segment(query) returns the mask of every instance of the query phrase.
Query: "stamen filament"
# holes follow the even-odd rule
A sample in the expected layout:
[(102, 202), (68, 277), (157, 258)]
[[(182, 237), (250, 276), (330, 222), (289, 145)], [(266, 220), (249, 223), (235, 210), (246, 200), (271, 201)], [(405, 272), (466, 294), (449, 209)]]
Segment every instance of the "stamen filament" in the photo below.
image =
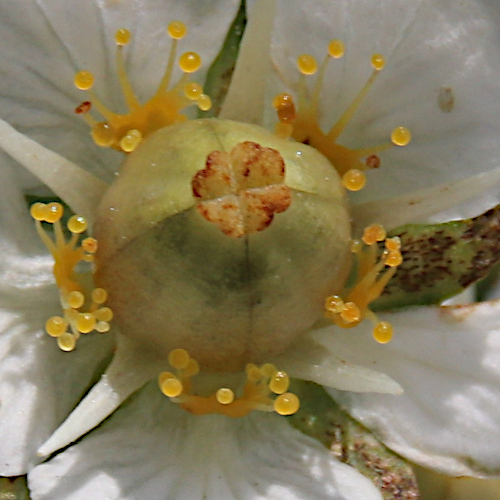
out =
[(134, 92), (125, 69), (123, 58), (123, 45), (119, 44), (117, 48), (116, 55), (116, 63), (117, 73), (124, 98), (127, 105), (130, 111), (132, 112), (140, 108), (140, 104)]

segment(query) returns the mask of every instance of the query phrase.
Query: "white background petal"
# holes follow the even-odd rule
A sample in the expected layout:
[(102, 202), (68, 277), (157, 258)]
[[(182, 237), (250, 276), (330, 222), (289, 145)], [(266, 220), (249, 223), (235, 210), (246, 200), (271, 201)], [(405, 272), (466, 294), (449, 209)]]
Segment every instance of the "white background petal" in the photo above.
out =
[(15, 475), (23, 473), (33, 464), (37, 447), (45, 440), (71, 411), (109, 356), (113, 341), (112, 334), (83, 339), (74, 353), (62, 353), (56, 344), (43, 330), (45, 321), (52, 315), (61, 313), (58, 307), (58, 293), (52, 278), (52, 259), (43, 250), (27, 213), (26, 205), (15, 182), (15, 176), (0, 168), (0, 181), (3, 191), (0, 200), (0, 251), (2, 256), (0, 266), (0, 475)]
[(401, 384), (405, 391), (403, 396), (368, 395), (331, 391), (335, 399), (349, 407), (351, 413), (365, 425), (374, 430), (390, 448), (424, 466), (456, 475), (500, 473), (500, 364), (500, 301), (453, 308), (421, 308), (380, 316), (393, 324), (395, 332), (393, 341), (386, 345), (378, 345), (370, 337), (370, 324), (345, 332), (334, 332), (330, 329), (319, 330), (315, 337), (347, 359), (385, 372)]
[(149, 499), (154, 500), (174, 499), (243, 500), (285, 500), (324, 499), (381, 500), (381, 496), (372, 483), (352, 468), (335, 460), (321, 445), (292, 428), (284, 418), (273, 415), (257, 414), (241, 419), (232, 419), (216, 415), (194, 417), (168, 402), (153, 382), (112, 416), (98, 429), (47, 463), (36, 467), (29, 475), (29, 484), (33, 500), (115, 500)]
[[(401, 125), (409, 127), (413, 134), (413, 141), (405, 148), (395, 148), (382, 154), (382, 168), (371, 174), (368, 185), (356, 199), (377, 199), (489, 170), (499, 165), (500, 145), (499, 141), (500, 87), (500, 3), (489, 0), (442, 0), (336, 1), (318, 0), (312, 9), (310, 2), (288, 0), (280, 3), (273, 57), (286, 81), (292, 84), (296, 82), (295, 57), (308, 51), (322, 61), (329, 39), (340, 38), (347, 44), (344, 58), (331, 63), (322, 97), (323, 125), (331, 126), (371, 74), (370, 57), (375, 51), (384, 54), (387, 64), (350, 125), (338, 141), (348, 146), (365, 147), (386, 142), (392, 128)], [(450, 113), (442, 112), (438, 105), (438, 93), (441, 86), (452, 87), (456, 104)]]
[(124, 110), (115, 73), (115, 53), (114, 32), (121, 27), (128, 27), (135, 38), (126, 51), (127, 65), (132, 81), (140, 98), (148, 98), (159, 83), (168, 55), (170, 40), (166, 33), (166, 26), (171, 21), (179, 19), (186, 23), (189, 31), (187, 37), (179, 43), (180, 51), (194, 50), (200, 52), (205, 66), (197, 75), (202, 82), (204, 73), (217, 53), (238, 7), (238, 0), (219, 0), (215, 2), (152, 0), (68, 0), (61, 2), (42, 0), (21, 0), (0, 3), (0, 31), (3, 47), (0, 57), (0, 106), (2, 117), (20, 131), (78, 164), (94, 171), (104, 179), (111, 179), (113, 170), (122, 158), (122, 154), (96, 147), (90, 138), (88, 126), (74, 111), (75, 107), (87, 97), (73, 87), (73, 74), (82, 69), (92, 70), (96, 78), (95, 90), (104, 102), (118, 111)]

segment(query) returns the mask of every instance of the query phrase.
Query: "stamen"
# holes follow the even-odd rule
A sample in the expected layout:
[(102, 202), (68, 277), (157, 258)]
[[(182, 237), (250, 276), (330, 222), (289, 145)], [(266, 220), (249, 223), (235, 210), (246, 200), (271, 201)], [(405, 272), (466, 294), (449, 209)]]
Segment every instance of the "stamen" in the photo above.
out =
[(312, 93), (308, 99), (305, 76), (312, 75), (318, 72), (318, 65), (314, 57), (308, 54), (303, 54), (297, 58), (297, 66), (301, 75), (298, 92), (299, 101), (297, 107), (291, 94), (278, 94), (273, 101), (273, 105), (277, 112), (279, 122), (276, 127), (276, 134), (283, 138), (293, 137), (297, 141), (305, 143), (315, 148), (327, 157), (343, 178), (344, 187), (352, 191), (358, 191), (364, 187), (366, 180), (362, 172), (368, 168), (379, 168), (381, 159), (376, 154), (395, 146), (405, 146), (410, 142), (411, 136), (410, 132), (405, 127), (398, 127), (392, 131), (390, 142), (362, 149), (351, 149), (336, 143), (337, 139), (344, 130), (365, 98), (376, 78), (385, 65), (384, 57), (380, 54), (373, 54), (371, 61), (373, 72), (365, 84), (351, 103), (338, 120), (328, 132), (323, 132), (319, 125), (319, 97), (323, 82), (326, 68), (330, 59), (339, 59), (344, 55), (345, 49), (343, 42), (339, 40), (333, 40), (329, 43), (327, 54), (320, 68)]
[[(167, 371), (160, 374), (158, 378), (158, 382), (161, 392), (186, 410), (196, 415), (212, 414), (216, 413), (235, 418), (244, 416), (255, 410), (270, 412), (275, 412), (281, 415), (290, 415), (296, 413), (301, 405), (299, 399), (295, 394), (287, 392), (289, 387), (290, 381), (288, 374), (283, 371), (278, 371), (273, 364), (265, 364), (260, 367), (253, 364), (248, 364), (245, 371), (246, 375), (246, 383), (237, 391), (223, 386), (208, 396), (201, 396), (193, 393), (191, 378), (199, 373), (199, 366), (184, 349), (175, 349), (168, 355), (168, 361), (174, 372)], [(274, 393), (277, 397), (273, 398)]]
[[(369, 308), (369, 304), (378, 298), (402, 261), (400, 249), (401, 244), (398, 238), (387, 238), (385, 229), (380, 224), (374, 224), (365, 228), (362, 238), (352, 242), (351, 249), (357, 260), (357, 268), (355, 284), (349, 289), (344, 291), (340, 297), (336, 295), (327, 297), (325, 303), (326, 316), (333, 320), (339, 327), (348, 328), (358, 325), (366, 316), (374, 322), (373, 338), (380, 343), (386, 343), (391, 340), (393, 332), (391, 324), (384, 321), (380, 322), (374, 313)], [(379, 258), (377, 255), (380, 242), (385, 242), (385, 248)]]
[[(212, 105), (210, 97), (204, 94), (201, 85), (189, 81), (189, 75), (197, 71), (202, 63), (200, 56), (195, 52), (186, 52), (178, 59), (178, 65), (184, 74), (176, 84), (169, 88), (176, 57), (178, 41), (187, 34), (186, 26), (181, 21), (175, 21), (169, 24), (167, 31), (172, 41), (172, 45), (164, 74), (155, 95), (142, 105), (135, 95), (125, 70), (123, 58), (123, 48), (130, 43), (131, 35), (126, 28), (119, 29), (115, 34), (115, 40), (117, 45), (116, 60), (117, 73), (128, 112), (124, 114), (118, 114), (113, 112), (103, 104), (91, 90), (94, 84), (94, 75), (88, 71), (78, 71), (74, 81), (76, 87), (89, 93), (90, 99), (77, 108), (76, 112), (82, 115), (91, 128), (91, 134), (95, 143), (102, 147), (110, 147), (128, 153), (133, 152), (141, 141), (159, 129), (187, 119), (181, 112), (189, 106), (197, 105), (200, 110), (208, 111)], [(92, 108), (104, 117), (104, 121), (98, 121), (89, 114)]]
[[(95, 288), (89, 291), (84, 287), (85, 276), (91, 274), (91, 270), (87, 272), (77, 271), (76, 268), (81, 262), (92, 263), (93, 255), (97, 249), (97, 241), (92, 238), (86, 238), (78, 245), (79, 236), (87, 230), (87, 222), (85, 218), (75, 215), (70, 218), (67, 223), (67, 228), (71, 234), (69, 240), (65, 237), (63, 228), (60, 221), (63, 215), (63, 206), (59, 203), (36, 203), (31, 206), (30, 213), (35, 220), (37, 232), (51, 253), (54, 259), (54, 276), (59, 289), (61, 306), (63, 311), (63, 316), (54, 316), (48, 319), (45, 325), (46, 331), (51, 337), (55, 337), (61, 350), (68, 351), (75, 349), (77, 341), (81, 334), (87, 334), (93, 331), (103, 333), (110, 330), (109, 323), (113, 316), (111, 308), (105, 307), (99, 307), (107, 301), (107, 292), (101, 288)], [(51, 238), (41, 223), (46, 222), (52, 224), (55, 238)]]

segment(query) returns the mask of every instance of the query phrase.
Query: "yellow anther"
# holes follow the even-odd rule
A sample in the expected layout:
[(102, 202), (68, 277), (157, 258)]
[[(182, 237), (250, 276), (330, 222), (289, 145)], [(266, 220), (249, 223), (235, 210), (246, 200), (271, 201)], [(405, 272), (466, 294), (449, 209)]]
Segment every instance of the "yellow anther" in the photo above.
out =
[(202, 94), (198, 99), (197, 104), (198, 104), (198, 108), (203, 111), (207, 111), (211, 109), (212, 105), (212, 101), (210, 97), (206, 94)]
[(216, 393), (216, 400), (221, 404), (226, 405), (232, 403), (234, 400), (234, 393), (231, 389), (227, 388), (220, 388)]
[(350, 169), (343, 175), (342, 179), (342, 183), (344, 187), (350, 191), (359, 191), (365, 186), (366, 182), (366, 176), (361, 170), (357, 169)]
[(330, 312), (336, 313), (340, 313), (344, 308), (344, 303), (343, 299), (339, 296), (337, 295), (333, 295), (335, 296), (330, 296), (326, 298), (325, 303), (325, 309)]
[(69, 306), (74, 309), (79, 309), (84, 304), (85, 298), (83, 294), (81, 292), (77, 291), (73, 291), (68, 294), (68, 296), (67, 301)]
[(158, 383), (160, 387), (165, 381), (169, 379), (176, 378), (176, 377), (172, 372), (164, 371), (166, 372), (161, 372), (158, 376)]
[(391, 267), (395, 267), (399, 266), (402, 262), (403, 260), (401, 252), (398, 250), (394, 251), (389, 251), (388, 255), (385, 258), (384, 262), (387, 266)]
[(391, 134), (391, 140), (395, 145), (400, 146), (406, 146), (410, 142), (411, 138), (411, 132), (406, 128), (401, 126), (394, 129)]
[(113, 143), (115, 139), (115, 133), (113, 129), (105, 122), (99, 122), (92, 127), (91, 135), (94, 141), (98, 146), (105, 147), (110, 147)]
[(31, 205), (30, 209), (30, 213), (32, 217), (36, 220), (40, 221), (44, 221), (46, 217), (47, 213), (47, 205), (43, 203), (38, 202)]
[(267, 378), (269, 378), (273, 377), (277, 370), (275, 366), (273, 364), (267, 363), (263, 365), (262, 364), (261, 369), (262, 375)]
[(105, 333), (109, 331), (110, 329), (110, 325), (108, 322), (104, 321), (100, 321), (96, 323), (95, 330), (100, 333)]
[(343, 309), (340, 313), (341, 318), (348, 323), (352, 323), (357, 322), (361, 320), (361, 313), (357, 305), (353, 302), (346, 302)]
[(344, 55), (345, 49), (344, 43), (340, 40), (331, 40), (328, 46), (328, 54), (332, 57), (337, 59), (340, 58)]
[(371, 60), (372, 67), (376, 70), (379, 71), (383, 69), (385, 64), (385, 60), (383, 56), (380, 54), (373, 54)]
[(186, 73), (192, 73), (196, 71), (200, 68), (202, 62), (200, 55), (194, 52), (187, 52), (182, 54), (179, 60), (179, 66), (182, 71)]
[(83, 240), (81, 245), (84, 251), (92, 254), (96, 252), (98, 247), (97, 240), (91, 237), (88, 237)]
[(54, 316), (47, 320), (45, 325), (45, 329), (48, 334), (53, 337), (59, 337), (64, 334), (67, 330), (68, 324), (62, 317)]
[(68, 332), (66, 332), (57, 338), (57, 343), (59, 347), (62, 351), (69, 352), (74, 350), (76, 346), (76, 339), (74, 335)]
[(383, 321), (378, 323), (375, 327), (373, 331), (373, 336), (375, 340), (379, 343), (383, 344), (387, 343), (392, 339), (393, 335), (393, 327), (389, 322)]
[(189, 363), (190, 357), (187, 351), (183, 349), (175, 349), (170, 352), (168, 357), (168, 361), (170, 365), (174, 368), (181, 370), (186, 368)]
[(173, 398), (177, 397), (181, 395), (183, 390), (183, 385), (181, 381), (175, 377), (167, 378), (161, 383), (160, 388), (163, 394), (168, 397)]
[(401, 241), (399, 237), (394, 237), (386, 239), (385, 244), (387, 250), (392, 251), (397, 251), (400, 249), (401, 245)]
[(281, 122), (286, 123), (290, 123), (294, 121), (296, 117), (296, 113), (295, 104), (293, 98), (290, 94), (286, 93), (282, 93), (275, 96), (272, 103), (273, 107), (277, 110), (278, 118)]
[(122, 46), (127, 45), (130, 41), (131, 35), (130, 31), (125, 28), (120, 28), (122, 29), (117, 30), (115, 34), (115, 40), (116, 44)]
[(75, 75), (74, 79), (74, 83), (76, 87), (80, 90), (87, 90), (91, 89), (94, 83), (94, 78), (93, 74), (89, 71), (80, 71)]
[(87, 222), (85, 218), (82, 216), (74, 215), (68, 220), (67, 225), (68, 229), (73, 233), (79, 234), (83, 232), (87, 229)]
[(276, 371), (272, 377), (269, 383), (269, 387), (272, 392), (279, 395), (285, 393), (288, 389), (290, 384), (290, 380), (288, 374), (283, 371)]
[(86, 313), (79, 313), (76, 322), (76, 327), (79, 332), (84, 333), (88, 333), (95, 329), (94, 328), (96, 324), (96, 319), (94, 314), (88, 312)]
[(248, 380), (254, 382), (255, 382), (259, 381), (262, 377), (263, 376), (262, 372), (259, 367), (253, 364), (248, 364), (246, 367), (246, 375)]
[(169, 35), (172, 39), (177, 39), (175, 40), (181, 39), (187, 34), (187, 30), (186, 26), (183, 22), (179, 21), (172, 21), (168, 26), (167, 31)]
[(297, 412), (300, 406), (300, 400), (295, 394), (291, 393), (286, 393), (281, 395), (276, 398), (273, 405), (275, 412), (281, 415), (291, 415)]
[(92, 291), (91, 296), (91, 298), (94, 303), (98, 304), (102, 304), (106, 301), (108, 296), (107, 291), (102, 288), (96, 288)]
[(374, 224), (367, 226), (364, 230), (362, 240), (366, 245), (372, 245), (378, 242), (383, 241), (386, 237), (386, 232), (384, 228), (379, 224)]
[(312, 75), (316, 73), (318, 68), (317, 61), (312, 55), (308, 54), (301, 54), (297, 59), (297, 66), (300, 72), (305, 75)]
[(201, 85), (195, 82), (189, 82), (191, 83), (187, 83), (184, 87), (184, 93), (187, 98), (191, 100), (198, 100), (199, 98), (203, 93), (203, 89)]
[(97, 310), (93, 313), (97, 321), (101, 321), (108, 322), (112, 320), (113, 316), (113, 310), (108, 307), (102, 307)]

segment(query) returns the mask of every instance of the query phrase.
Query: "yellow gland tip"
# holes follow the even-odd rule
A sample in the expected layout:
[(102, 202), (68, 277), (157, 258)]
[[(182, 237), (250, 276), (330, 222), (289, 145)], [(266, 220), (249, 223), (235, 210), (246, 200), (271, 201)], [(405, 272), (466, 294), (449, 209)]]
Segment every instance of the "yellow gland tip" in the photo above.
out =
[(116, 31), (115, 36), (115, 41), (117, 45), (122, 46), (126, 45), (130, 42), (131, 36), (131, 35), (130, 31), (125, 28), (121, 28)]
[(183, 384), (179, 379), (175, 377), (170, 377), (172, 378), (167, 378), (161, 383), (160, 388), (163, 394), (170, 398), (175, 398), (181, 395), (183, 391)]
[(343, 42), (340, 40), (331, 40), (328, 46), (328, 55), (336, 59), (340, 58), (344, 55), (345, 51), (345, 47)]
[(127, 132), (127, 134), (121, 138), (120, 142), (120, 146), (122, 150), (128, 153), (134, 151), (142, 140), (142, 135), (140, 131), (136, 129), (132, 129)]
[(348, 323), (360, 322), (361, 318), (361, 312), (358, 306), (353, 302), (346, 302), (341, 312), (340, 313), (340, 317)]
[(297, 66), (300, 72), (305, 75), (312, 75), (316, 73), (318, 68), (317, 61), (312, 55), (308, 54), (303, 54), (297, 57)]
[(391, 142), (397, 146), (406, 146), (411, 140), (411, 132), (405, 127), (401, 126), (394, 129), (391, 134)]
[(76, 321), (76, 326), (79, 332), (84, 333), (89, 333), (94, 330), (96, 324), (96, 320), (95, 315), (89, 312), (84, 313), (78, 313), (78, 317)]
[(84, 70), (77, 73), (74, 78), (74, 83), (76, 87), (80, 90), (90, 90), (93, 86), (94, 82), (94, 78), (93, 74), (89, 71)]
[(219, 403), (224, 405), (231, 404), (234, 400), (235, 396), (233, 391), (231, 389), (227, 388), (220, 388), (216, 393), (216, 399)]
[(383, 344), (387, 343), (391, 341), (393, 336), (393, 328), (390, 323), (385, 321), (380, 321), (375, 327), (373, 331), (373, 336), (375, 340), (379, 343)]
[(371, 58), (371, 62), (372, 66), (375, 70), (379, 71), (383, 69), (385, 65), (385, 58), (380, 54), (373, 54)]
[(273, 364), (267, 363), (261, 366), (261, 372), (264, 377), (269, 378), (273, 377), (277, 371), (276, 367)]
[(94, 303), (99, 304), (103, 304), (107, 299), (108, 295), (106, 290), (102, 288), (96, 288), (92, 291), (91, 296), (91, 298)]
[(298, 410), (300, 406), (300, 402), (298, 397), (292, 393), (286, 393), (278, 396), (275, 400), (273, 404), (275, 412), (281, 415), (285, 416), (295, 414)]
[(97, 321), (101, 321), (108, 322), (112, 320), (113, 316), (113, 312), (111, 308), (107, 307), (102, 307), (93, 313)]
[(207, 94), (203, 94), (198, 98), (197, 102), (198, 108), (203, 111), (207, 111), (211, 109), (212, 105), (212, 101), (210, 97)]
[(70, 232), (78, 234), (83, 233), (87, 228), (87, 222), (85, 218), (82, 216), (74, 215), (67, 221), (67, 226), (70, 231)]
[(77, 291), (73, 291), (68, 294), (68, 298), (67, 300), (68, 304), (71, 308), (76, 309), (80, 308), (84, 304), (85, 298), (83, 294), (81, 292)]
[(263, 376), (262, 372), (259, 367), (253, 364), (248, 364), (246, 368), (246, 372), (247, 378), (250, 381), (255, 382), (259, 381), (262, 377)]
[(107, 123), (103, 122), (99, 122), (93, 126), (91, 131), (91, 135), (94, 141), (98, 146), (105, 147), (110, 147), (113, 143), (115, 139), (115, 134), (112, 128)]
[(62, 317), (57, 316), (53, 316), (47, 320), (45, 325), (45, 329), (48, 334), (53, 337), (59, 337), (64, 334), (67, 330), (68, 324)]
[(398, 250), (394, 250), (396, 251), (389, 251), (386, 257), (385, 258), (385, 264), (390, 267), (397, 267), (402, 263), (403, 259), (401, 252)]
[(283, 371), (276, 371), (269, 382), (269, 387), (273, 393), (280, 395), (284, 393), (288, 390), (290, 383), (290, 379), (287, 373)]
[(100, 333), (105, 333), (109, 331), (110, 329), (110, 325), (108, 322), (102, 321), (100, 321), (96, 323), (95, 330)]
[(184, 93), (187, 98), (196, 102), (203, 93), (203, 89), (201, 85), (195, 82), (190, 82), (184, 85)]
[(366, 184), (366, 176), (361, 170), (357, 169), (349, 169), (342, 177), (342, 183), (344, 187), (348, 190), (353, 192), (361, 190)]
[(45, 221), (45, 220), (47, 213), (47, 205), (43, 203), (38, 202), (33, 204), (32, 204), (30, 208), (30, 213), (32, 217), (36, 220), (41, 221)]
[(333, 295), (335, 296), (330, 296), (326, 298), (325, 303), (325, 309), (330, 312), (337, 313), (343, 312), (342, 311), (344, 307), (344, 303), (343, 299), (339, 296), (337, 295)]
[(401, 247), (401, 241), (399, 237), (394, 237), (386, 239), (385, 244), (387, 250), (392, 251), (396, 251), (400, 249)]
[(179, 61), (179, 66), (182, 71), (186, 73), (192, 73), (198, 70), (202, 64), (201, 57), (195, 52), (186, 52), (180, 56)]
[(168, 360), (169, 364), (174, 368), (180, 370), (187, 368), (190, 360), (190, 357), (187, 351), (183, 349), (175, 349), (169, 353)]
[(59, 347), (62, 351), (69, 352), (74, 350), (76, 346), (76, 337), (72, 334), (68, 332), (66, 332), (57, 338), (57, 343)]
[(179, 21), (173, 21), (168, 25), (167, 32), (169, 36), (173, 39), (177, 40), (181, 39), (186, 36), (187, 32), (187, 30), (186, 26), (183, 22)]
[(386, 232), (384, 228), (379, 224), (374, 224), (367, 226), (364, 230), (363, 235), (361, 239), (367, 245), (372, 245), (378, 242), (384, 241), (386, 237)]

